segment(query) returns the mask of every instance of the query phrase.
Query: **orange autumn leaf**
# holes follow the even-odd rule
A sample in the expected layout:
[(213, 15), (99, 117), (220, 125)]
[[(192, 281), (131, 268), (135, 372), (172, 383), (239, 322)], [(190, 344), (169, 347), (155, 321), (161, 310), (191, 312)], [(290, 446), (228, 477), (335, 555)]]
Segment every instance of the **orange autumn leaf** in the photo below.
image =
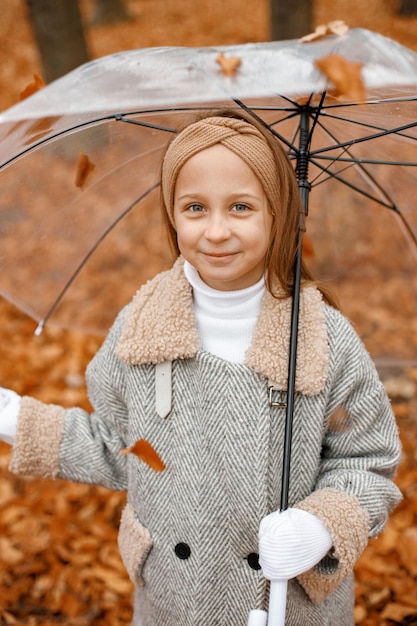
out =
[(144, 462), (155, 471), (158, 472), (163, 471), (166, 467), (164, 463), (159, 455), (149, 442), (143, 439), (139, 439), (133, 446), (120, 451), (120, 454), (128, 454), (130, 453), (135, 455)]
[(386, 605), (381, 613), (381, 619), (387, 619), (396, 623), (408, 623), (412, 624), (414, 622), (404, 621), (408, 617), (414, 617), (416, 613), (416, 607), (405, 604), (391, 602)]
[(410, 528), (406, 528), (401, 534), (401, 541), (397, 548), (401, 562), (402, 561), (403, 565), (413, 577), (417, 577), (417, 528), (412, 527)]
[(80, 188), (84, 188), (83, 187), (86, 181), (91, 172), (94, 170), (95, 166), (83, 152), (80, 152), (77, 164), (75, 181), (75, 185)]
[(335, 20), (326, 24), (318, 25), (313, 33), (310, 33), (302, 37), (300, 40), (303, 43), (309, 43), (320, 39), (326, 36), (335, 34), (342, 35), (346, 33), (349, 29), (346, 23), (342, 20)]
[(46, 137), (53, 129), (54, 125), (60, 118), (60, 116), (49, 116), (34, 121), (30, 126), (26, 128), (25, 133), (25, 137), (27, 137), (23, 145), (27, 146)]
[[(315, 93), (317, 94), (312, 94), (308, 96), (303, 96), (296, 99), (297, 104), (303, 105), (308, 104), (313, 107), (314, 106), (318, 106), (323, 104), (322, 99), (322, 93)], [(334, 104), (340, 104), (340, 102), (332, 93), (326, 92), (324, 103), (327, 105)]]
[(303, 249), (302, 251), (303, 257), (313, 257), (314, 255), (314, 248), (313, 243), (311, 239), (306, 233), (303, 237)]
[(39, 75), (35, 73), (33, 76), (34, 80), (26, 86), (23, 90), (19, 95), (19, 100), (23, 100), (35, 93), (44, 87), (45, 87), (45, 83)]
[(361, 74), (362, 64), (357, 62), (352, 62), (337, 54), (331, 54), (321, 59), (317, 59), (315, 63), (319, 70), (323, 73), (333, 86), (332, 95), (343, 100), (362, 102), (365, 100), (365, 89)]
[(220, 66), (222, 73), (227, 76), (234, 76), (237, 70), (241, 63), (241, 59), (237, 57), (228, 57), (230, 58), (225, 57), (223, 53), (220, 53), (216, 59), (216, 61)]

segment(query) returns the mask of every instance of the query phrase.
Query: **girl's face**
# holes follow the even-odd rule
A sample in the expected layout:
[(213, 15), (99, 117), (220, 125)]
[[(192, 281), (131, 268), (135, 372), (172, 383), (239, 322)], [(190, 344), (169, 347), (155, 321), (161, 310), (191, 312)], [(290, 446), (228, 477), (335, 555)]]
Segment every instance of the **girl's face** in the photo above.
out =
[(218, 144), (191, 157), (179, 171), (174, 194), (174, 218), (179, 249), (186, 260), (195, 267), (203, 281), (212, 288), (225, 291), (242, 289), (251, 286), (261, 278), (265, 270), (265, 260), (273, 218), (262, 185), (250, 167), (239, 157), (225, 147)]

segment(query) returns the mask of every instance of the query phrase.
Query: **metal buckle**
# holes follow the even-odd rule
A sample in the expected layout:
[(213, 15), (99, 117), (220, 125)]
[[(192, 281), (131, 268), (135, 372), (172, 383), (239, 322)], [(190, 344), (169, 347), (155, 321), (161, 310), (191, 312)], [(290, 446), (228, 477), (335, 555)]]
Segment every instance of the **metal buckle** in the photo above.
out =
[(272, 407), (276, 407), (280, 409), (286, 409), (287, 407), (287, 403), (284, 398), (285, 398), (285, 393), (283, 390), (279, 390), (279, 396), (279, 401), (274, 401), (273, 398), (273, 391), (278, 391), (278, 390), (275, 390), (273, 386), (269, 386), (269, 405)]

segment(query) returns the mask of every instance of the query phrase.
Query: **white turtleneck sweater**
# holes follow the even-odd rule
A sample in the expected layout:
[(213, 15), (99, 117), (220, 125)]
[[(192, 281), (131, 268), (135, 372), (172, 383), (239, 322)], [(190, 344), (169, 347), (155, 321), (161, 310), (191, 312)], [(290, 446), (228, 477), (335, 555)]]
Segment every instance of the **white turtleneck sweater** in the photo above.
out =
[(233, 291), (220, 291), (212, 288), (202, 281), (196, 269), (185, 260), (184, 270), (185, 275), (193, 289), (193, 302), (199, 335), (203, 349), (225, 360), (235, 363), (243, 363), (246, 351), (249, 346), (260, 309), (262, 299), (266, 289), (264, 276), (255, 284), (247, 288)]

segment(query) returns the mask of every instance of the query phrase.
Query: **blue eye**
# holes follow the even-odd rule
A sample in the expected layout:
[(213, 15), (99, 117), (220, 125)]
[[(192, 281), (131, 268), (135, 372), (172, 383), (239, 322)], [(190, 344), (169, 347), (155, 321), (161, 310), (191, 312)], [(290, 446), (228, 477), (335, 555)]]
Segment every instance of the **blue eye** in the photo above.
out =
[(232, 208), (233, 211), (238, 212), (244, 212), (249, 210), (249, 208), (246, 204), (242, 203), (236, 203)]
[(187, 210), (191, 212), (192, 213), (196, 213), (201, 212), (205, 210), (203, 206), (199, 204), (192, 204), (187, 207)]

